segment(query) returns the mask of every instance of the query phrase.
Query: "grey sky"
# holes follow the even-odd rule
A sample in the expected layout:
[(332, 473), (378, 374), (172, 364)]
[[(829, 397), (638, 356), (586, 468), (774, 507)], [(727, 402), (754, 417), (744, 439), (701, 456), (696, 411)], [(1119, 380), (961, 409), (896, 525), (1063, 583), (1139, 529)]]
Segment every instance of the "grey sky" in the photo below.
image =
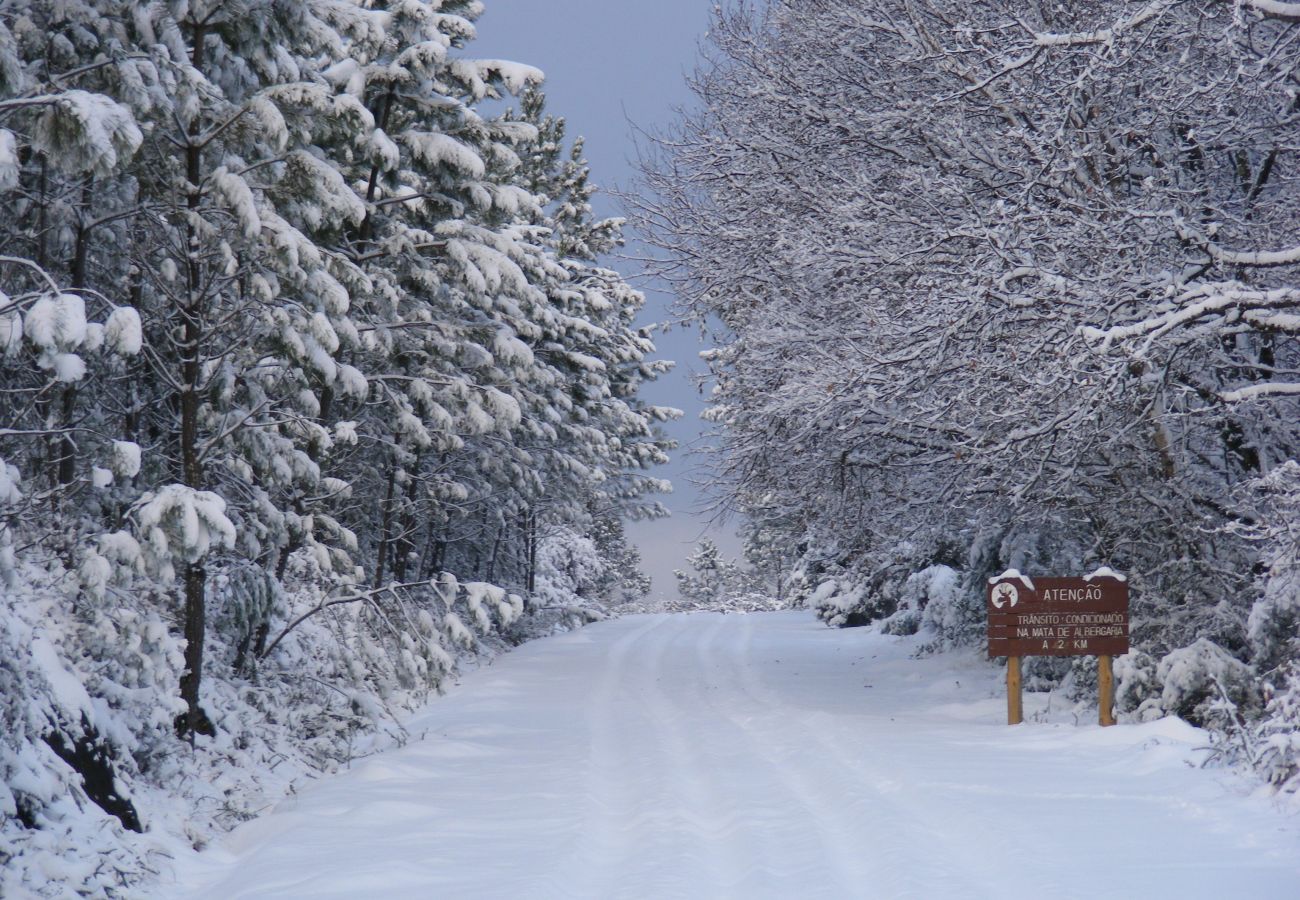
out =
[[(478, 24), (479, 37), (467, 51), (476, 57), (509, 59), (534, 65), (547, 73), (548, 111), (566, 118), (570, 136), (584, 135), (595, 184), (628, 186), (633, 179), (634, 141), (630, 121), (644, 127), (670, 123), (674, 107), (690, 101), (684, 78), (694, 65), (698, 42), (706, 27), (710, 0), (485, 0), (486, 12)], [(697, 477), (700, 460), (687, 455), (684, 449), (698, 438), (702, 425), (697, 414), (703, 407), (689, 374), (700, 369), (698, 338), (692, 330), (677, 330), (657, 338), (661, 357), (677, 360), (677, 370), (644, 392), (649, 402), (681, 408), (687, 415), (669, 429), (682, 445), (671, 464), (655, 474), (673, 480), (676, 493), (663, 499), (673, 511), (672, 519), (632, 525), (629, 532), (643, 552), (646, 572), (654, 578), (655, 593), (676, 591), (672, 575), (698, 538), (707, 531), (729, 556), (739, 553), (732, 527), (710, 528), (699, 508), (699, 492), (690, 482)], [(667, 320), (668, 296), (650, 291), (644, 322)], [(599, 198), (598, 212), (603, 215), (619, 214), (611, 198)], [(619, 265), (629, 275), (633, 266)]]

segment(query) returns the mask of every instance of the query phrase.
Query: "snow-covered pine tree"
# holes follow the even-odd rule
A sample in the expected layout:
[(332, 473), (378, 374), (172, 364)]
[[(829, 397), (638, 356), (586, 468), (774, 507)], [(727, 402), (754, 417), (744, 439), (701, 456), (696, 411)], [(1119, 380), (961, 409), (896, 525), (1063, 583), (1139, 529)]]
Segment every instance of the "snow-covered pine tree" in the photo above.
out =
[[(653, 349), (649, 330), (633, 324), (645, 301), (617, 273), (601, 265), (601, 258), (622, 246), (622, 220), (597, 218), (590, 202), (594, 192), (579, 138), (565, 154), (565, 120), (545, 114), (544, 94), (532, 89), (521, 100), (520, 118), (536, 130), (537, 137), (527, 145), (518, 180), (537, 195), (546, 212), (544, 246), (563, 264), (565, 277), (552, 290), (552, 302), (561, 313), (563, 329), (548, 350), (569, 347), (572, 352), (553, 356), (570, 387), (554, 395), (567, 414), (555, 422), (559, 438), (575, 452), (586, 450), (547, 480), (549, 497), (585, 498), (585, 510), (570, 502), (565, 515), (587, 522), (585, 529), (600, 547), (606, 546), (601, 536), (620, 532), (623, 517), (656, 517), (666, 514), (663, 506), (645, 497), (671, 488), (666, 482), (646, 475), (645, 470), (666, 460), (666, 452), (674, 446), (659, 424), (681, 414), (674, 409), (649, 405), (637, 398), (641, 386), (668, 370), (672, 363), (648, 359)], [(615, 541), (608, 545), (607, 572), (621, 571), (628, 590), (639, 591), (643, 582)], [(543, 498), (530, 515), (542, 512), (542, 521), (555, 514), (545, 510), (554, 503)]]
[(725, 560), (715, 542), (708, 538), (703, 538), (686, 560), (690, 569), (674, 571), (680, 596), (687, 603), (705, 608), (722, 602), (730, 591), (734, 591), (739, 570), (734, 561)]
[[(41, 867), (37, 846), (75, 854), (56, 838), (92, 810), (55, 747), (93, 746), (128, 803), (132, 791), (174, 791), (237, 817), (258, 786), (276, 780), (260, 762), (284, 756), (281, 773), (327, 767), (347, 752), (351, 735), (435, 690), (457, 656), (518, 619), (535, 582), (540, 538), (566, 530), (583, 541), (626, 516), (658, 511), (646, 495), (667, 486), (645, 474), (669, 446), (655, 425), (671, 412), (644, 406), (636, 391), (663, 370), (648, 334), (631, 325), (642, 297), (594, 259), (617, 242), (617, 223), (594, 221), (581, 151), (550, 161), (557, 200), (539, 193), (528, 166), (540, 138), (534, 124), (483, 112), (482, 103), (536, 85), (541, 73), (528, 66), (463, 57), (482, 7), (472, 0), (155, 5), (88, 1), (12, 4), (0, 16), (0, 288), (0, 630), (8, 647), (38, 647), (0, 664), (4, 697), (34, 700), (0, 706), (0, 811), (27, 854), (15, 878)], [(116, 865), (88, 877), (89, 893), (142, 873), (112, 826), (91, 829)], [(510, 634), (513, 641), (551, 626), (541, 621)], [(178, 763), (211, 777), (179, 777)]]
[[(171, 101), (149, 117), (149, 135), (138, 157), (141, 215), (130, 248), (136, 304), (144, 312), (152, 395), (143, 398), (139, 427), (151, 446), (147, 463), (163, 488), (142, 494), (134, 519), (154, 574), (181, 580), (185, 611), (186, 671), (181, 690), (188, 709), (182, 731), (211, 730), (201, 699), (210, 554), (224, 547), (253, 565), (273, 573), (283, 553), (312, 538), (294, 500), (319, 490), (319, 467), (312, 456), (328, 446), (308, 399), (311, 379), (329, 366), (301, 343), (333, 340), (328, 315), (342, 316), (358, 277), (340, 256), (312, 242), (286, 215), (305, 220), (324, 217), (334, 228), (362, 216), (361, 202), (319, 157), (308, 120), (322, 112), (316, 67), (346, 40), (335, 27), (344, 8), (330, 3), (241, 7), (199, 2), (176, 12), (156, 6), (133, 18), (142, 45), (153, 46)], [(366, 111), (337, 103), (330, 110), (343, 126), (361, 127)]]

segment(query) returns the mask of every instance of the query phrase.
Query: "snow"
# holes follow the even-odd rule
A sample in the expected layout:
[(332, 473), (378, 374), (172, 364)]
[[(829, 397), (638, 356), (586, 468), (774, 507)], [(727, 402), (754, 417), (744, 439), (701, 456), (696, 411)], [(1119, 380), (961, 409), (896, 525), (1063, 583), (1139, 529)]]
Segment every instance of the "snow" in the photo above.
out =
[(1130, 18), (1119, 22), (1113, 27), (1089, 32), (1065, 34), (1055, 33), (1038, 33), (1034, 35), (1036, 45), (1040, 47), (1067, 46), (1083, 44), (1110, 44), (1119, 36), (1139, 26), (1165, 11), (1173, 4), (1172, 0), (1153, 0)]
[(1251, 309), (1284, 308), (1300, 300), (1300, 290), (1290, 287), (1259, 289), (1243, 287), (1235, 283), (1212, 282), (1198, 285), (1178, 296), (1177, 302), (1159, 307), (1154, 314), (1140, 321), (1104, 329), (1083, 325), (1078, 330), (1087, 340), (1098, 343), (1102, 349), (1108, 348), (1112, 343), (1146, 335), (1147, 340), (1143, 347), (1144, 352), (1158, 338), (1180, 326), (1190, 325), (1204, 318), (1228, 314), (1240, 308)]
[(87, 325), (85, 338), (81, 345), (80, 349), (87, 352), (95, 352), (103, 347), (105, 339), (105, 326), (99, 323), (91, 322)]
[(42, 368), (51, 369), (57, 381), (64, 383), (73, 383), (81, 380), (86, 375), (86, 366), (84, 361), (79, 355), (72, 353), (59, 353), (50, 355), (43, 355), (38, 361)]
[(1208, 735), (1174, 718), (1102, 729), (1033, 693), (1026, 695), (1027, 724), (1008, 728), (999, 670), (972, 651), (911, 659), (918, 639), (892, 637), (862, 629), (831, 630), (802, 612), (631, 616), (526, 645), (463, 678), (461, 686), (410, 721), (411, 743), (311, 786), (201, 855), (178, 845), (178, 882), (159, 885), (157, 896), (171, 898), (336, 898), (366, 896), (529, 897), (1071, 898), (1076, 897), (1279, 898), (1300, 896), (1300, 824), (1228, 771), (1200, 768)]
[(530, 85), (540, 85), (544, 79), (542, 71), (534, 67), (504, 60), (476, 60), (456, 59), (451, 61), (449, 68), (454, 75), (465, 82), (472, 97), (479, 100), (489, 95), (488, 81), (497, 77), (510, 93), (517, 94)]
[(105, 338), (111, 349), (119, 355), (132, 356), (139, 353), (143, 345), (142, 326), (138, 311), (131, 307), (118, 307), (113, 310), (105, 324)]
[[(357, 399), (364, 399), (368, 392), (369, 386), (365, 375), (358, 369), (350, 365), (340, 363), (337, 367), (337, 375), (342, 392), (347, 396)], [(338, 423), (344, 426), (351, 423)]]
[(1000, 575), (993, 577), (988, 580), (988, 584), (995, 584), (999, 582), (1010, 580), (1018, 580), (1030, 591), (1035, 590), (1032, 580), (1013, 567), (1005, 571)]
[(478, 63), (482, 77), (489, 77), (493, 74), (498, 75), (512, 94), (518, 94), (528, 87), (542, 84), (545, 79), (544, 73), (536, 67), (506, 60), (480, 60)]
[(143, 134), (128, 108), (107, 96), (82, 90), (67, 90), (58, 94), (43, 116), (37, 122), (32, 137), (32, 144), (65, 172), (91, 172), (105, 176), (110, 175), (119, 164), (126, 161), (143, 142)]
[(245, 236), (250, 239), (257, 237), (261, 233), (262, 223), (257, 208), (257, 202), (250, 187), (243, 177), (230, 171), (223, 165), (211, 175), (214, 192), (226, 205), (240, 225)]
[(1285, 2), (1285, 0), (1241, 0), (1242, 4), (1252, 8), (1266, 15), (1289, 21), (1300, 21), (1300, 3), (1294, 2)]
[(1221, 392), (1219, 396), (1224, 403), (1235, 403), (1270, 396), (1300, 395), (1300, 383), (1284, 383), (1270, 382), (1233, 390)]
[(448, 612), (444, 618), (443, 624), (448, 638), (454, 645), (466, 648), (472, 647), (474, 643), (473, 633), (455, 613)]
[(349, 445), (355, 445), (358, 440), (355, 421), (342, 421), (335, 423), (334, 429), (334, 439), (337, 443)]
[(524, 366), (532, 365), (534, 358), (531, 348), (508, 330), (503, 329), (498, 331), (493, 342), (493, 352), (504, 362), (518, 364)]
[(1101, 578), (1111, 578), (1121, 582), (1126, 582), (1126, 576), (1115, 571), (1108, 566), (1102, 566), (1084, 576), (1084, 580), (1089, 581)]
[(20, 163), (14, 134), (6, 129), (0, 129), (0, 191), (8, 191), (14, 189), (18, 184), (20, 173)]
[(22, 494), (19, 488), (20, 480), (20, 473), (17, 467), (8, 463), (0, 457), (0, 509), (9, 505), (16, 505), (22, 498)]
[(1211, 244), (1207, 244), (1206, 248), (1209, 253), (1221, 262), (1231, 265), (1258, 266), (1282, 266), (1300, 263), (1300, 246), (1277, 251), (1254, 251), (1248, 252), (1232, 251), (1220, 248)]
[(24, 324), (24, 331), (28, 340), (42, 350), (48, 352), (71, 349), (80, 345), (86, 337), (87, 325), (84, 302), (80, 296), (72, 294), (47, 295), (36, 301), (27, 312)]
[(400, 164), (400, 149), (387, 135), (382, 129), (376, 128), (370, 137), (373, 156), (376, 165), (380, 166), (383, 171), (392, 171), (398, 168)]
[(236, 528), (226, 515), (226, 502), (219, 496), (209, 491), (198, 491), (181, 484), (171, 484), (143, 495), (134, 512), (139, 533), (145, 536), (157, 568), (161, 571), (170, 571), (170, 561), (176, 557), (192, 563), (202, 559), (214, 547), (230, 547), (235, 545)]
[(522, 420), (522, 410), (517, 400), (500, 391), (490, 387), (485, 390), (484, 395), (494, 418), (511, 428), (518, 426)]
[(56, 707), (66, 711), (80, 712), (89, 721), (94, 722), (94, 704), (80, 680), (65, 668), (56, 650), (43, 635), (38, 634), (30, 643), (32, 663), (46, 683)]
[(448, 135), (435, 132), (420, 132), (411, 130), (402, 134), (401, 138), (416, 156), (432, 167), (436, 167), (446, 165), (473, 179), (483, 178), (486, 172), (485, 165), (476, 152), (467, 145)]
[(22, 318), (14, 305), (4, 293), (0, 290), (0, 354), (16, 354), (20, 348), (23, 335), (23, 329)]
[(113, 569), (111, 560), (92, 550), (86, 553), (78, 569), (78, 575), (81, 586), (89, 595), (97, 600), (103, 600), (113, 576)]
[(112, 458), (111, 467), (113, 472), (122, 478), (134, 478), (141, 470), (141, 449), (138, 444), (128, 441), (114, 441), (112, 448)]

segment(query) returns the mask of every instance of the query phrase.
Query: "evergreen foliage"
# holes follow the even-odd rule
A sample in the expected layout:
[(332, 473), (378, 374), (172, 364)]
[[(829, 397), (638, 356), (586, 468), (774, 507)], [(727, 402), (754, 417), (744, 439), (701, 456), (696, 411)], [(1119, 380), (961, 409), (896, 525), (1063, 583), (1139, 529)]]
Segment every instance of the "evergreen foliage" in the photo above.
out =
[[(596, 219), (580, 140), (567, 144), (562, 120), (546, 116), (537, 68), (466, 55), (483, 5), (476, 0), (134, 3), (123, 0), (19, 1), (0, 11), (0, 680), (0, 866), (16, 886), (77, 819), (84, 796), (64, 759), (89, 746), (118, 774), (123, 795), (181, 789), (188, 804), (230, 809), (237, 820), (261, 789), (257, 764), (282, 754), (297, 772), (332, 766), (363, 736), (439, 687), (460, 653), (550, 628), (528, 606), (556, 587), (541, 572), (547, 535), (564, 532), (593, 549), (592, 603), (642, 591), (620, 521), (664, 512), (651, 495), (669, 487), (645, 471), (667, 458), (659, 423), (673, 414), (639, 400), (639, 387), (663, 372), (648, 331), (633, 325), (643, 297), (598, 260), (620, 244), (620, 221)], [(84, 875), (89, 893), (124, 890), (144, 873), (140, 858), (116, 845), (117, 823), (95, 840), (116, 863)], [(228, 787), (219, 803), (176, 778), (185, 765)], [(488, 115), (483, 104), (514, 95), (521, 112)], [(214, 822), (209, 815), (192, 832), (198, 842)]]

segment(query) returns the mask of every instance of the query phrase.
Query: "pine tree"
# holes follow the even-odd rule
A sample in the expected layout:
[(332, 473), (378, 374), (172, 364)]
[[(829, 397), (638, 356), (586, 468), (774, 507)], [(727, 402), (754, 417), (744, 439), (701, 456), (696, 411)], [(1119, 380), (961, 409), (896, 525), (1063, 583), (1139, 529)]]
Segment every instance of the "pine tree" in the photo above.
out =
[(719, 549), (711, 539), (703, 538), (687, 559), (690, 569), (686, 571), (678, 570), (674, 572), (678, 585), (678, 591), (682, 599), (693, 605), (704, 606), (716, 605), (738, 590), (739, 569), (735, 563), (724, 559)]
[[(643, 298), (596, 258), (618, 245), (618, 222), (595, 220), (582, 152), (542, 119), (536, 68), (465, 56), (482, 5), (473, 0), (358, 5), (350, 2), (138, 4), (86, 1), (12, 4), (0, 18), (0, 382), (0, 634), (31, 643), (48, 635), (46, 655), (97, 699), (85, 708), (45, 691), (41, 667), (22, 657), (0, 671), (4, 697), (39, 697), (29, 705), (0, 704), (0, 775), (15, 791), (0, 794), (0, 811), (40, 824), (80, 813), (74, 779), (44, 740), (97, 743), (120, 779), (165, 778), (179, 752), (195, 767), (221, 766), (215, 745), (330, 763), (354, 732), (421, 700), (489, 632), (520, 639), (557, 623), (524, 606), (555, 585), (557, 534), (592, 552), (570, 559), (574, 596), (596, 607), (637, 586), (635, 551), (621, 540), (621, 518), (663, 512), (649, 496), (668, 485), (646, 473), (670, 448), (656, 424), (673, 413), (640, 401), (639, 387), (663, 371), (648, 334), (633, 325)], [(514, 93), (535, 114), (488, 116), (482, 104)]]

